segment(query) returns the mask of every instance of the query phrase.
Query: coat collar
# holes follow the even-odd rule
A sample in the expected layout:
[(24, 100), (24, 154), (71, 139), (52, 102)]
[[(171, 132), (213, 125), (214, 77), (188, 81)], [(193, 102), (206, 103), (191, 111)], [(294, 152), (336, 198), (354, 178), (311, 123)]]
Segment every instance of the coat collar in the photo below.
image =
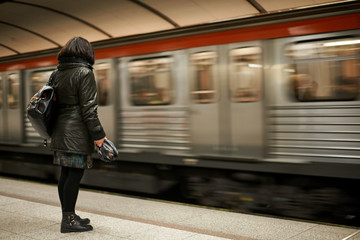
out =
[(57, 68), (60, 70), (71, 69), (71, 68), (82, 67), (86, 67), (92, 70), (93, 68), (90, 63), (89, 63), (85, 60), (81, 58), (69, 57), (63, 57), (58, 59), (59, 64)]

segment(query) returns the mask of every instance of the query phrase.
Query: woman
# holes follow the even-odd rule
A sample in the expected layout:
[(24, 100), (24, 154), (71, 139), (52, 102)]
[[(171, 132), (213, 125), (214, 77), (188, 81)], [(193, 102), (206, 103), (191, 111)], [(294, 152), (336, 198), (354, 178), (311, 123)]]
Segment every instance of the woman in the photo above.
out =
[(86, 168), (91, 168), (92, 164), (91, 154), (94, 150), (94, 141), (100, 148), (105, 138), (105, 133), (99, 120), (97, 114), (97, 89), (92, 66), (94, 63), (94, 52), (90, 43), (82, 37), (74, 37), (62, 48), (58, 54), (58, 66), (53, 76), (52, 84), (55, 90), (57, 107), (57, 119), (55, 123), (51, 137), (51, 148), (54, 152), (54, 164), (61, 165), (61, 173), (58, 184), (58, 191), (63, 214), (61, 225), (61, 233), (91, 231), (93, 228), (89, 225), (90, 219), (81, 219), (75, 212), (75, 207), (79, 189), (80, 182)]

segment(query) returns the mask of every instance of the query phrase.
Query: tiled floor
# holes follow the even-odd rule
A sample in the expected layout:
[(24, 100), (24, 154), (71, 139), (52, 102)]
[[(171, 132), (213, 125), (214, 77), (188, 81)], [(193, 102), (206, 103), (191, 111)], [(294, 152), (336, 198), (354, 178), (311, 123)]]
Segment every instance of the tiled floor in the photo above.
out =
[(306, 222), (285, 220), (259, 216), (227, 212), (143, 199), (130, 198), (117, 195), (81, 190), (78, 199), (77, 212), (80, 216), (90, 218), (94, 230), (90, 232), (61, 234), (60, 229), (61, 210), (59, 206), (56, 186), (4, 178), (0, 178), (0, 239), (44, 239), (48, 240), (57, 239), (77, 239), (81, 240), (94, 239), (161, 240), (212, 240), (235, 239), (249, 239), (280, 240), (284, 239), (295, 240), (360, 240), (360, 230), (355, 228), (348, 228), (336, 226), (330, 226)]
[(173, 239), (207, 239), (220, 240), (225, 238), (216, 237), (165, 227), (139, 222), (127, 220), (79, 211), (78, 214), (90, 218), (95, 230), (90, 232), (78, 233), (72, 233), (64, 234), (60, 233), (60, 224), (61, 214), (59, 211), (59, 207), (46, 205), (46, 204), (32, 202), (4, 196), (0, 196), (0, 239), (37, 239), (41, 240), (66, 239), (101, 239), (105, 240), (109, 239), (132, 239), (136, 240), (141, 239), (162, 239), (166, 240)]

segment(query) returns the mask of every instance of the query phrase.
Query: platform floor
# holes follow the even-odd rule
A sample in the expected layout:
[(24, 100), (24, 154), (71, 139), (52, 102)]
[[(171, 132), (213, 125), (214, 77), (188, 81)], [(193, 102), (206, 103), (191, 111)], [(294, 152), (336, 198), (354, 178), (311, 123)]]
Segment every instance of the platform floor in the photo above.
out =
[(94, 239), (108, 240), (113, 239), (144, 240), (212, 240), (237, 239), (241, 240), (252, 239), (279, 240), (360, 240), (360, 229), (325, 225), (300, 221), (279, 219), (262, 216), (242, 214), (158, 201), (120, 196), (115, 194), (103, 193), (81, 189), (79, 195), (77, 205), (77, 213), (82, 217), (89, 217), (94, 230), (89, 232), (60, 234), (60, 224), (61, 214), (56, 185), (50, 185), (0, 177), (0, 239), (10, 239), (14, 240), (27, 239), (77, 239), (81, 240)]

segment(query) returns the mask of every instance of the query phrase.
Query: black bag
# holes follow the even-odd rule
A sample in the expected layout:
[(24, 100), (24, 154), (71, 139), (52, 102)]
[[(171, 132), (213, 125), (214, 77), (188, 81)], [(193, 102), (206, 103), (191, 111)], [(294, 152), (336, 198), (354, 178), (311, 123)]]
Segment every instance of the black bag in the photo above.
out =
[(31, 98), (29, 103), (27, 107), (27, 116), (35, 130), (45, 139), (44, 144), (46, 147), (46, 139), (50, 139), (54, 120), (55, 115), (56, 117), (55, 95), (54, 88), (49, 85), (53, 83), (52, 82), (55, 72), (53, 72), (48, 83), (44, 86)]

